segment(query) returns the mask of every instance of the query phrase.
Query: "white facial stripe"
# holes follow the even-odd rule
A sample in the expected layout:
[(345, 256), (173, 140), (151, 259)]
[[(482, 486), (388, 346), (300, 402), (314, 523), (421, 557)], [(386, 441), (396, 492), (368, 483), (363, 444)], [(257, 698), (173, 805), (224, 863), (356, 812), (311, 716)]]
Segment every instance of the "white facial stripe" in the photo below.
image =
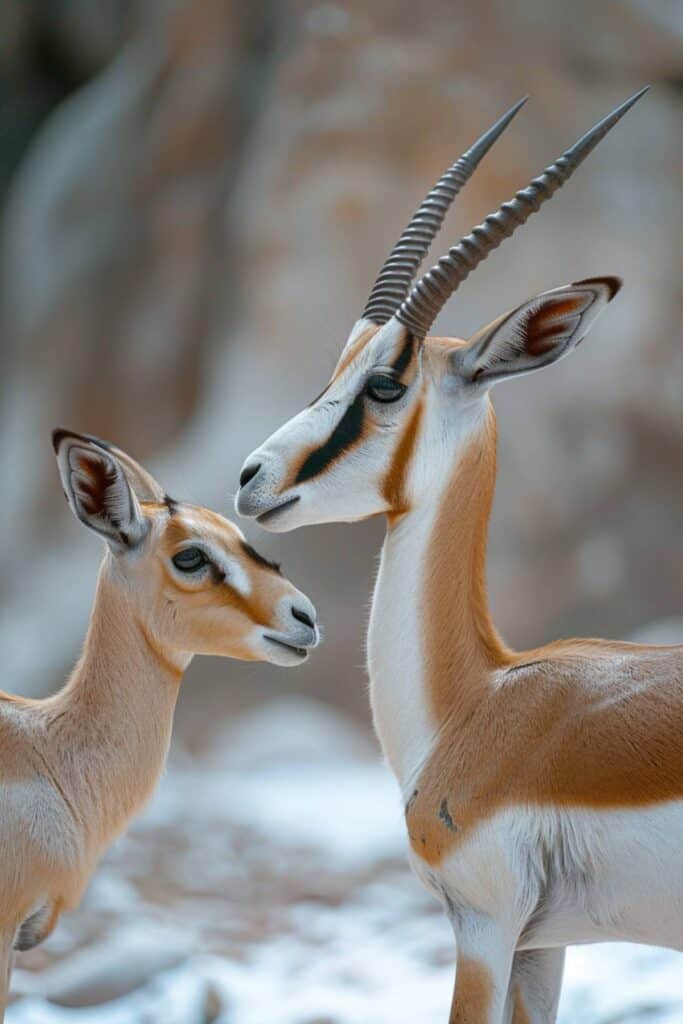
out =
[(361, 319), (355, 323), (341, 352), (340, 359), (344, 356), (348, 349), (350, 349), (363, 333), (373, 327), (372, 321)]
[[(387, 324), (383, 325), (364, 347), (357, 354), (339, 376), (339, 382), (356, 383), (363, 374), (378, 366), (390, 366), (393, 360), (398, 354), (406, 339), (406, 330), (402, 325), (390, 320)], [(371, 325), (366, 321), (360, 321), (352, 333), (346, 346), (344, 352), (360, 334), (359, 325), (364, 329)], [(325, 394), (325, 398), (336, 397), (333, 393), (335, 388), (334, 383), (329, 391)]]
[(224, 553), (216, 552), (215, 559), (215, 563), (225, 574), (226, 582), (242, 596), (247, 597), (250, 595), (252, 590), (251, 581), (246, 571), (237, 559)]
[(246, 570), (237, 557), (231, 554), (226, 548), (227, 543), (236, 539), (241, 540), (243, 536), (239, 530), (227, 521), (219, 526), (202, 515), (202, 509), (184, 507), (180, 520), (188, 532), (187, 547), (195, 543), (203, 549), (210, 560), (225, 577), (227, 583), (231, 586), (243, 597), (249, 596), (252, 590), (251, 580)]

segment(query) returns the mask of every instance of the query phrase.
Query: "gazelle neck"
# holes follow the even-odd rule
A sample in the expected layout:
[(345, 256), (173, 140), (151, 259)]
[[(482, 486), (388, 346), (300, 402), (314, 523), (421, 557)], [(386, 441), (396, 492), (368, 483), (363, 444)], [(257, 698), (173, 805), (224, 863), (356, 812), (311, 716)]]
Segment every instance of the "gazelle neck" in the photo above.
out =
[(496, 476), (496, 433), (493, 412), (488, 405), (475, 430), (469, 435), (440, 479), (444, 483), (429, 489), (429, 496), (408, 510), (387, 530), (374, 597), (368, 640), (372, 708), (375, 724), (385, 755), (405, 792), (409, 790), (445, 721), (464, 714), (482, 688), (491, 685), (491, 672), (508, 661), (508, 654), (489, 616), (486, 581), (486, 554), (488, 527)]
[(88, 847), (98, 849), (120, 832), (135, 811), (147, 800), (164, 764), (168, 750), (176, 701), (184, 667), (163, 652), (136, 614), (129, 600), (113, 578), (111, 565), (106, 558), (99, 575), (95, 599), (83, 653), (63, 691), (44, 702), (49, 714), (50, 753), (64, 794), (87, 833)]

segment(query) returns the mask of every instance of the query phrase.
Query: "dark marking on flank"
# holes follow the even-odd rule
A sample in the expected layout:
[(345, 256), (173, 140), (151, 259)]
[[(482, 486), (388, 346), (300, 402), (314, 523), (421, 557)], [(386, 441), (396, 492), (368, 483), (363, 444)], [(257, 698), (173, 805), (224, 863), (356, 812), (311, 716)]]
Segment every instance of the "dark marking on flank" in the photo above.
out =
[(164, 494), (163, 501), (171, 517), (178, 511), (179, 503), (173, 498), (169, 494)]
[(243, 551), (256, 563), (263, 567), (271, 570), (281, 575), (281, 568), (280, 564), (270, 560), (261, 554), (249, 544), (244, 541), (241, 544)]
[(296, 476), (295, 483), (302, 483), (320, 474), (361, 437), (364, 417), (363, 404), (363, 394), (359, 393), (349, 407), (326, 442), (309, 454), (301, 466)]
[(457, 831), (457, 827), (450, 814), (448, 808), (447, 798), (443, 798), (440, 806), (439, 817), (449, 831), (455, 832)]
[(409, 334), (401, 350), (395, 360), (391, 365), (397, 377), (401, 378), (403, 374), (410, 364), (413, 356), (414, 346), (414, 338)]
[(414, 790), (407, 801), (405, 805), (405, 809), (404, 813), (407, 816), (411, 809), (414, 802), (418, 795), (418, 789), (414, 789)]

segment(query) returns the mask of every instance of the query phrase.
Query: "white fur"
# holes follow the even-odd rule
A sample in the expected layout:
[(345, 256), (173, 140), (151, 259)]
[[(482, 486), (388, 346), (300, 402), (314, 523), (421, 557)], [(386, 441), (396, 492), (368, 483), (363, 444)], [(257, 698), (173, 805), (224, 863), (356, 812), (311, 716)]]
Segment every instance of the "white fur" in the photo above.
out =
[[(368, 634), (368, 668), (373, 721), (385, 755), (399, 782), (404, 800), (409, 798), (415, 780), (431, 751), (437, 728), (425, 699), (426, 689), (423, 677), (422, 626), (424, 612), (421, 606), (422, 591), (419, 582), (440, 504), (436, 497), (433, 502), (422, 503), (401, 520), (385, 539), (373, 598)], [(426, 473), (433, 479), (450, 480), (457, 454), (486, 413), (483, 399), (468, 404), (462, 416), (443, 415), (443, 396), (432, 394), (432, 401), (426, 405), (417, 449), (411, 464), (408, 489), (420, 494), (424, 490)]]
[[(650, 807), (607, 811), (560, 807), (508, 806), (483, 821), (458, 842), (436, 869), (412, 852), (412, 864), (422, 880), (442, 900), (455, 931), (460, 955), (480, 962), (490, 976), (492, 992), (486, 1024), (510, 1024), (518, 988), (531, 1024), (554, 1021), (561, 982), (564, 945), (617, 939), (661, 944), (683, 950), (683, 800)], [(388, 531), (376, 584), (368, 634), (368, 664), (374, 722), (381, 744), (407, 801), (433, 748), (437, 729), (424, 679), (422, 575), (444, 491), (460, 455), (487, 415), (486, 384), (476, 384), (480, 353), (476, 346), (454, 345), (448, 356), (450, 373), (436, 357), (422, 365), (420, 385), (424, 406), (417, 449), (411, 461), (407, 485), (410, 510)], [(323, 442), (348, 408), (369, 370), (384, 366), (396, 353), (403, 329), (390, 320), (332, 384), (319, 401), (286, 424), (246, 461), (263, 463), (258, 482), (237, 498), (238, 512), (255, 517), (293, 496), (299, 500), (266, 525), (273, 530), (286, 530), (307, 524), (365, 517), (383, 511), (381, 482), (415, 393), (386, 410), (380, 428), (316, 479), (287, 488), (288, 472), (302, 453)], [(609, 300), (610, 288), (596, 285), (591, 317)], [(619, 672), (619, 657), (605, 660), (604, 672)], [(454, 1021), (470, 1019), (456, 997)], [(573, 342), (584, 335), (583, 319), (570, 336)], [(352, 344), (365, 324), (358, 322), (347, 345)], [(534, 369), (527, 357), (514, 371)]]

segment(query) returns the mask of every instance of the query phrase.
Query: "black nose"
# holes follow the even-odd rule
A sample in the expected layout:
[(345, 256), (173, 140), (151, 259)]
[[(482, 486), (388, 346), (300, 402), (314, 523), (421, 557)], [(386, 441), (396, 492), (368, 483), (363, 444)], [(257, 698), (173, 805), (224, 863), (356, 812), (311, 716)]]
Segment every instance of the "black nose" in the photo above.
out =
[(241, 473), (239, 480), (240, 487), (246, 486), (258, 473), (261, 467), (261, 463), (257, 463), (246, 466)]
[(295, 619), (313, 629), (316, 627), (314, 621), (309, 614), (295, 607), (292, 607), (292, 614)]

